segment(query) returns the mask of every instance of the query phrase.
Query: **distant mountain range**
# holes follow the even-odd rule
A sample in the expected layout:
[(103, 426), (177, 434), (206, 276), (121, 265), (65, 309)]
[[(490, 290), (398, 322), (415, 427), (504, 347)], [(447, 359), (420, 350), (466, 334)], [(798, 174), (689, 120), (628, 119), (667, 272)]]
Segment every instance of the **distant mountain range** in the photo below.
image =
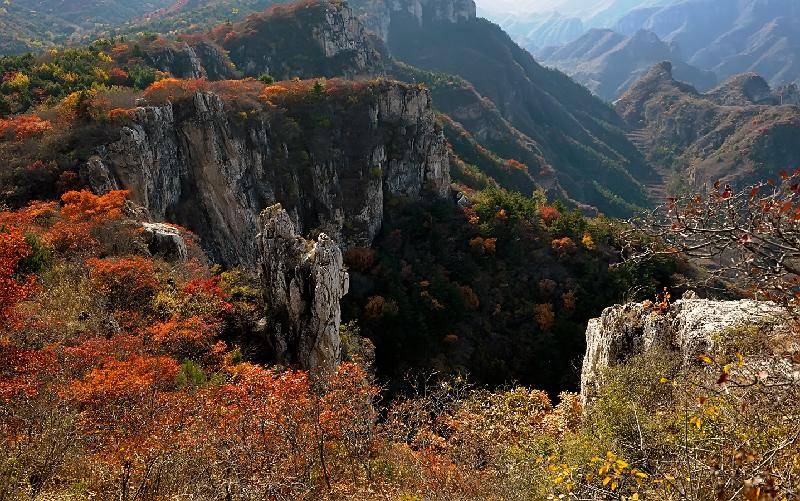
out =
[[(675, 78), (687, 80), (702, 89), (709, 85), (708, 75), (698, 73), (697, 69), (714, 73), (720, 81), (742, 72), (755, 72), (763, 76), (771, 86), (800, 81), (800, 3), (796, 0), (611, 0), (596, 2), (565, 0), (550, 2), (509, 1), (493, 6), (494, 2), (484, 1), (482, 14), (501, 25), (516, 41), (548, 63), (566, 72), (606, 99), (617, 97), (625, 85), (641, 76), (643, 68), (664, 58), (673, 62)], [(659, 39), (637, 36), (642, 30), (655, 34)], [(609, 29), (628, 38), (594, 30)]]
[(689, 0), (658, 8), (645, 8), (633, 10), (615, 24), (614, 29), (624, 34), (631, 34), (641, 29), (651, 30), (664, 40), (678, 45), (689, 63), (701, 68), (713, 71), (722, 79), (743, 72), (755, 72), (761, 75), (772, 85), (779, 85), (800, 80), (800, 3), (796, 0)]
[(478, 0), (479, 14), (497, 23), (523, 46), (530, 49), (558, 45), (573, 41), (589, 30), (595, 28), (610, 28), (620, 19), (633, 10), (643, 8), (666, 5), (677, 0), (599, 0), (595, 1), (571, 0)]
[(709, 92), (701, 93), (691, 86), (675, 80), (670, 63), (665, 62), (655, 66), (615, 103), (615, 109), (627, 122), (630, 137), (671, 183), (665, 190), (672, 193), (721, 180), (728, 183), (741, 185), (775, 176), (781, 171), (793, 171), (800, 163), (800, 93), (794, 84), (773, 90), (764, 79), (752, 72), (734, 76)]
[(700, 90), (706, 90), (714, 86), (717, 81), (715, 74), (690, 65), (683, 61), (677, 47), (661, 40), (653, 32), (642, 30), (628, 36), (606, 29), (592, 29), (576, 40), (562, 46), (545, 48), (534, 52), (535, 56), (545, 65), (555, 67), (566, 73), (600, 97), (612, 101), (621, 95), (653, 65), (664, 60), (673, 61), (673, 73), (676, 79), (690, 83)]

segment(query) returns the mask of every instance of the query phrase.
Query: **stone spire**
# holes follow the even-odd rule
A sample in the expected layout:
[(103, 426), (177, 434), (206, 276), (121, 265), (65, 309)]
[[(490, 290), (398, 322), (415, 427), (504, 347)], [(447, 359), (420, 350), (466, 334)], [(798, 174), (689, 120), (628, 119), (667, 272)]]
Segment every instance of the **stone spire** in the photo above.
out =
[(333, 240), (323, 233), (314, 241), (305, 239), (297, 234), (294, 222), (279, 203), (266, 209), (261, 215), (261, 233), (258, 237), (258, 243), (261, 254), (261, 278), (270, 320), (268, 331), (278, 362), (293, 365), (319, 373), (329, 373), (335, 370), (341, 359), (341, 342), (339, 334), (341, 319), (340, 299), (349, 291), (349, 276), (344, 266), (342, 252)]

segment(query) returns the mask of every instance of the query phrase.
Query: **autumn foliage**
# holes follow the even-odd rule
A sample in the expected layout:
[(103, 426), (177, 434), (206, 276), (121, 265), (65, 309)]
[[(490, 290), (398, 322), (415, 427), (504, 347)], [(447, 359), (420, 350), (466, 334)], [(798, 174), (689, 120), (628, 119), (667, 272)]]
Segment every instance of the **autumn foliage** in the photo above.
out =
[(86, 262), (92, 289), (103, 296), (108, 303), (109, 307), (115, 309), (127, 309), (140, 308), (152, 298), (156, 291), (158, 286), (152, 261), (142, 257), (135, 256), (127, 258), (97, 259), (93, 258)]
[(15, 317), (14, 310), (15, 306), (26, 299), (33, 292), (35, 285), (35, 276), (21, 274), (19, 268), (22, 261), (31, 255), (31, 249), (21, 229), (16, 227), (5, 226), (0, 228), (0, 325), (8, 325)]
[[(703, 367), (677, 370), (673, 356), (633, 362), (610, 373), (593, 407), (585, 410), (578, 395), (564, 392), (556, 399), (544, 392), (516, 386), (498, 390), (471, 387), (461, 376), (414, 381), (388, 398), (368, 368), (350, 359), (326, 377), (265, 363), (265, 344), (252, 320), (268, 313), (241, 270), (222, 272), (202, 261), (168, 262), (150, 255), (135, 222), (126, 217), (124, 192), (99, 196), (86, 192), (67, 192), (59, 203), (38, 203), (0, 216), (0, 499), (69, 499), (75, 493), (96, 499), (374, 499), (527, 499), (568, 498), (641, 499), (709, 499), (709, 493), (722, 493), (728, 499), (741, 489), (750, 499), (778, 499), (791, 489), (798, 451), (796, 420), (797, 407), (797, 384), (767, 375), (753, 382), (745, 369), (755, 336), (715, 357), (703, 357)], [(463, 254), (488, 267), (488, 256), (503, 256), (521, 242), (538, 244), (538, 257), (555, 252), (551, 242), (568, 238), (570, 252), (587, 256), (601, 248), (603, 233), (587, 225), (534, 240), (530, 234), (539, 222), (536, 207), (513, 207), (514, 202), (497, 193), (468, 214), (459, 214), (465, 232), (457, 243)], [(402, 259), (395, 281), (406, 283), (419, 302), (415, 314), (443, 317), (452, 328), (455, 304), (465, 316), (487, 311), (495, 323), (505, 314), (484, 280), (445, 283), (441, 276), (419, 277), (420, 262)], [(550, 341), (586, 298), (577, 283), (536, 276), (522, 285), (536, 294), (536, 303), (515, 302), (527, 336)], [(410, 309), (408, 300), (374, 288), (360, 312), (365, 325), (390, 325)], [(377, 277), (388, 262), (381, 254), (360, 250), (348, 256), (353, 271)], [(443, 352), (455, 352), (474, 341), (463, 328), (437, 331)], [(404, 249), (411, 230), (389, 232), (392, 250)], [(359, 339), (351, 322), (342, 337), (353, 346)], [(654, 313), (671, 306), (666, 292)]]
[(35, 115), (21, 115), (6, 119), (0, 119), (0, 140), (23, 141), (40, 135), (52, 129), (52, 123)]

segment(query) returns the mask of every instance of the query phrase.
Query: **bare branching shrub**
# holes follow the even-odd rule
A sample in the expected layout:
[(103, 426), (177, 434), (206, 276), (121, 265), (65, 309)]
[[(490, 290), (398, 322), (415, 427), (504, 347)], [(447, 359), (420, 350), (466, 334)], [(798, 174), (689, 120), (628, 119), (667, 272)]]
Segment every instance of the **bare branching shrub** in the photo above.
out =
[(800, 299), (800, 190), (800, 175), (781, 173), (781, 180), (764, 182), (741, 191), (735, 191), (729, 186), (722, 187), (719, 183), (705, 193), (681, 198), (670, 198), (667, 203), (634, 223), (636, 229), (629, 233), (632, 260), (644, 260), (657, 255), (673, 255), (679, 253), (704, 261), (711, 272), (712, 278), (722, 278), (741, 285), (753, 296), (774, 301), (789, 306), (797, 306)]

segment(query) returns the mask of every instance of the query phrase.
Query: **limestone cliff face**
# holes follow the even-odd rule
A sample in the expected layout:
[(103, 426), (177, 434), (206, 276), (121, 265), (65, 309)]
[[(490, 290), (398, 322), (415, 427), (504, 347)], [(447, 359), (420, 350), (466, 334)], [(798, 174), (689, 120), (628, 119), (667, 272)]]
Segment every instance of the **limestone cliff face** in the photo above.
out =
[(581, 392), (584, 403), (591, 400), (606, 368), (624, 363), (631, 358), (657, 348), (672, 352), (686, 363), (693, 363), (699, 355), (713, 354), (718, 347), (720, 337), (727, 329), (745, 326), (761, 326), (775, 330), (787, 322), (786, 312), (773, 303), (746, 300), (738, 301), (716, 301), (688, 298), (675, 302), (667, 312), (655, 312), (645, 304), (637, 303), (614, 306), (606, 309), (600, 318), (589, 321), (586, 334), (587, 348), (582, 368)]
[(144, 57), (151, 66), (179, 78), (205, 78), (213, 80), (217, 80), (236, 77), (236, 73), (227, 56), (218, 46), (207, 41), (199, 40), (198, 41), (168, 44), (161, 46), (154, 46), (147, 49), (144, 53)]
[(228, 52), (232, 61), (248, 76), (270, 75), (279, 80), (295, 78), (331, 77), (336, 76), (383, 75), (389, 60), (382, 43), (370, 35), (346, 2), (325, 0), (315, 0), (310, 2), (276, 6), (264, 12), (250, 17), (242, 23), (232, 26), (231, 31), (219, 41)]
[(214, 93), (197, 93), (187, 99), (163, 106), (137, 108), (120, 131), (120, 139), (97, 149), (97, 153), (82, 170), (84, 176), (96, 190), (129, 189), (133, 201), (149, 210), (151, 219), (179, 224), (195, 232), (211, 258), (228, 265), (255, 265), (260, 259), (255, 237), (260, 230), (259, 212), (280, 201), (302, 234), (311, 235), (324, 232), (343, 246), (370, 244), (381, 228), (385, 203), (392, 198), (418, 200), (426, 196), (443, 197), (449, 194), (450, 179), (448, 153), (442, 132), (437, 128), (427, 90), (384, 80), (368, 83), (340, 83), (343, 88), (338, 94), (312, 95), (265, 109), (236, 113)]
[(388, 41), (391, 19), (393, 15), (404, 13), (412, 16), (419, 26), (436, 23), (457, 23), (476, 19), (476, 5), (474, 0), (376, 0), (365, 3), (361, 10), (364, 24), (384, 42)]
[(278, 363), (299, 366), (304, 369), (325, 373), (333, 372), (341, 360), (341, 342), (339, 334), (341, 319), (340, 299), (349, 291), (349, 276), (344, 266), (342, 252), (335, 242), (325, 234), (321, 234), (312, 242), (297, 235), (294, 222), (279, 203), (266, 209), (261, 215), (260, 222), (262, 229), (258, 237), (258, 244), (261, 257), (261, 279), (270, 317), (269, 338)]

